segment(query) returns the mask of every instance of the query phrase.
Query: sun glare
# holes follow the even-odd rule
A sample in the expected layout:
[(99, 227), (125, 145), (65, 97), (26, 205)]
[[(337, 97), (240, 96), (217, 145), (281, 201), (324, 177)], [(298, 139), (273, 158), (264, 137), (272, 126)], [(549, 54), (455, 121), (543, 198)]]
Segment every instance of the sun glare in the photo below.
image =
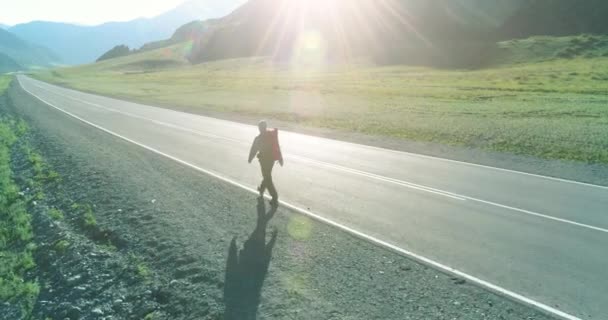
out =
[(259, 55), (267, 55), (283, 57), (287, 51), (292, 55), (292, 61), (300, 62), (305, 61), (308, 65), (312, 62), (323, 64), (334, 57), (347, 58), (335, 60), (346, 61), (357, 54), (353, 50), (363, 51), (380, 48), (376, 44), (381, 42), (377, 37), (391, 37), (398, 38), (405, 28), (418, 35), (421, 40), (426, 41), (421, 33), (416, 31), (414, 24), (410, 22), (412, 17), (402, 10), (397, 0), (276, 0), (267, 3), (274, 5), (276, 14), (272, 16), (265, 35), (260, 42), (258, 51)]
[(313, 51), (321, 49), (322, 39), (322, 37), (319, 32), (311, 30), (307, 30), (302, 33), (301, 38), (301, 44), (300, 44), (303, 50), (309, 51)]

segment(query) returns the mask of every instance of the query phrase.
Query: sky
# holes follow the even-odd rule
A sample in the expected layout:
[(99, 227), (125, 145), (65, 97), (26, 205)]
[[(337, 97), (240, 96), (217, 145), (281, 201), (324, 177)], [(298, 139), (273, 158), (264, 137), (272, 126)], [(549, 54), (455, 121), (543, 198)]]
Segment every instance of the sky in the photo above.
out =
[(0, 23), (10, 25), (38, 20), (74, 23), (86, 25), (94, 25), (111, 21), (126, 21), (141, 17), (152, 17), (169, 10), (179, 5), (184, 0), (0, 0)]

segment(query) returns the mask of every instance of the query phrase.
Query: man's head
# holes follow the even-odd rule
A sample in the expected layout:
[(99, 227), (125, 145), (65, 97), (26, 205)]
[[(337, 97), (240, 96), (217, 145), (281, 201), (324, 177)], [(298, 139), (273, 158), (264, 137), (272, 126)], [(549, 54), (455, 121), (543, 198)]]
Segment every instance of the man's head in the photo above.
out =
[(264, 120), (263, 120), (258, 123), (258, 127), (261, 134), (262, 133), (266, 132), (267, 128), (267, 122)]

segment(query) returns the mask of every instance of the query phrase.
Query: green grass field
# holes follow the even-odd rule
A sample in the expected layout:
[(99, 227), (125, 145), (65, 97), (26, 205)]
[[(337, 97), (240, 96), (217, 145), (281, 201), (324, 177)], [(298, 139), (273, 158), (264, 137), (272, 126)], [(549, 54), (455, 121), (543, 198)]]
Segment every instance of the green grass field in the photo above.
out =
[(0, 76), (0, 95), (1, 95), (5, 92), (9, 85), (11, 81), (11, 77), (9, 76)]
[(43, 71), (35, 74), (36, 78), (81, 90), (193, 112), (217, 112), (296, 122), (302, 125), (421, 141), (502, 151), (551, 159), (565, 159), (608, 164), (608, 60), (604, 49), (608, 47), (608, 38), (581, 36), (553, 39), (544, 37), (501, 43), (505, 55), (503, 62), (492, 68), (477, 70), (446, 70), (405, 66), (378, 67), (366, 64), (325, 68), (311, 66), (275, 65), (263, 58), (228, 60), (191, 66), (182, 57), (188, 48), (186, 44), (79, 67)]

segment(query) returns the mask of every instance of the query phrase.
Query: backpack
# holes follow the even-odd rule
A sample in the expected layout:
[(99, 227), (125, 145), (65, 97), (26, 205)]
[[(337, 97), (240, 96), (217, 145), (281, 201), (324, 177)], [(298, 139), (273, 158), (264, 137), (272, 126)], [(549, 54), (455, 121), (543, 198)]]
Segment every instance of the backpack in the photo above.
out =
[(282, 161), (282, 155), (278, 138), (278, 132), (279, 130), (275, 128), (276, 129), (270, 130), (269, 129), (269, 134), (271, 138), (272, 150), (273, 156), (273, 160), (278, 161)]

